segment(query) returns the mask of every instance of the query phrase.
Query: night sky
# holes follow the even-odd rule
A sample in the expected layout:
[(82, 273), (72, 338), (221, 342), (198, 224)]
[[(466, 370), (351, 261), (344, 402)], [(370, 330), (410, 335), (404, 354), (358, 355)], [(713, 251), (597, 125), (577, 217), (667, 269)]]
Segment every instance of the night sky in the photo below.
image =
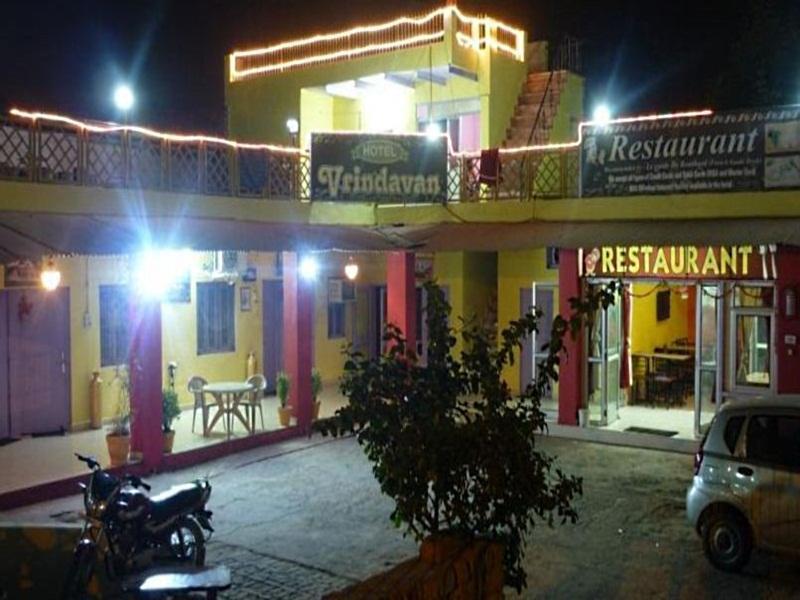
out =
[[(0, 36), (0, 105), (53, 110), (92, 118), (115, 119), (110, 97), (114, 83), (122, 78), (133, 82), (139, 99), (133, 120), (168, 129), (224, 132), (223, 75), (224, 54), (234, 48), (244, 48), (412, 13), (424, 12), (441, 4), (416, 0), (381, 2), (374, 0), (321, 1), (189, 0), (74, 0), (55, 2), (5, 0)], [(706, 107), (719, 109), (796, 103), (800, 101), (800, 0), (719, 1), (715, 0), (667, 1), (496, 0), (459, 2), (467, 12), (484, 12), (530, 31), (533, 39), (557, 39), (568, 33), (582, 40), (583, 73), (587, 76), (587, 110), (605, 98), (617, 114)]]

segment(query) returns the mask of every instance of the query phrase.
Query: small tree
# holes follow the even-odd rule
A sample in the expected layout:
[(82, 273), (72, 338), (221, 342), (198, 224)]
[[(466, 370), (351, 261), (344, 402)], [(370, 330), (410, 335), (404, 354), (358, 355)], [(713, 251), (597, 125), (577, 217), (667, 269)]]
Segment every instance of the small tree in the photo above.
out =
[(176, 418), (180, 418), (181, 412), (177, 391), (170, 389), (164, 389), (162, 392), (162, 431), (165, 433), (172, 431), (172, 424)]
[(384, 337), (390, 350), (384, 355), (372, 360), (349, 348), (340, 387), (350, 404), (338, 410), (333, 418), (314, 426), (324, 434), (355, 433), (371, 462), (382, 491), (396, 501), (391, 520), (418, 539), (440, 532), (493, 539), (503, 543), (506, 583), (519, 591), (527, 584), (522, 562), (526, 541), (538, 517), (552, 526), (557, 519), (561, 523), (577, 521), (573, 500), (582, 493), (582, 479), (562, 473), (551, 457), (535, 448), (535, 434), (546, 431), (545, 419), (539, 404), (551, 380), (556, 380), (564, 336), (581, 328), (600, 306), (608, 306), (614, 295), (605, 289), (586, 299), (571, 301), (574, 313), (569, 319), (555, 318), (547, 357), (538, 366), (537, 379), (517, 398), (502, 377), (503, 367), (514, 363), (515, 355), (525, 338), (538, 330), (542, 313), (538, 310), (510, 324), (496, 339), (484, 326), (465, 326), (462, 334), (465, 349), (458, 360), (453, 353), (457, 333), (448, 325), (449, 307), (439, 286), (427, 283), (426, 320), (429, 334), (427, 365), (421, 365), (399, 329), (389, 325)]

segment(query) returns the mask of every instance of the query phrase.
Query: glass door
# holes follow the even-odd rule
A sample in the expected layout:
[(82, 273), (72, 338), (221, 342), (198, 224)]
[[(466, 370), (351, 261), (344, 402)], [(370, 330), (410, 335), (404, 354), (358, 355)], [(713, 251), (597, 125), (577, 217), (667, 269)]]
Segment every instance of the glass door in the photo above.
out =
[(718, 365), (721, 352), (723, 319), (722, 300), (724, 293), (721, 285), (716, 284), (697, 284), (696, 311), (695, 376), (695, 436), (702, 436), (707, 430), (720, 404), (721, 394), (721, 370)]
[(619, 419), (621, 348), (621, 311), (619, 294), (617, 294), (614, 303), (606, 309), (598, 309), (593, 318), (588, 331), (588, 351), (587, 396), (590, 420), (594, 424), (605, 426)]

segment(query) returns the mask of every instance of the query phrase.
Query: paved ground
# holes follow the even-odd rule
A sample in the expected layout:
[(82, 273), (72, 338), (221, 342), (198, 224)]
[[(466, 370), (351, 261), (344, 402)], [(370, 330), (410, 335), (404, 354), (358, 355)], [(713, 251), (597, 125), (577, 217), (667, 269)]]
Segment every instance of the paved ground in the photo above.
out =
[[(224, 598), (314, 598), (414, 555), (416, 546), (388, 523), (391, 503), (381, 496), (366, 460), (352, 439), (329, 442), (316, 439), (292, 442), (223, 459), (191, 470), (156, 477), (151, 481), (159, 488), (200, 475), (210, 475), (214, 487), (211, 506), (218, 531), (209, 548), (210, 560), (231, 565), (236, 588)], [(683, 495), (691, 473), (691, 456), (551, 438), (543, 440), (542, 447), (560, 456), (564, 469), (585, 477), (585, 496), (580, 502), (581, 521), (575, 526), (536, 529), (526, 560), (530, 583), (525, 598), (800, 598), (800, 573), (795, 562), (757, 555), (743, 575), (733, 576), (714, 571), (703, 558), (699, 541), (683, 518)], [(0, 519), (70, 519), (78, 505), (75, 497), (0, 515)]]

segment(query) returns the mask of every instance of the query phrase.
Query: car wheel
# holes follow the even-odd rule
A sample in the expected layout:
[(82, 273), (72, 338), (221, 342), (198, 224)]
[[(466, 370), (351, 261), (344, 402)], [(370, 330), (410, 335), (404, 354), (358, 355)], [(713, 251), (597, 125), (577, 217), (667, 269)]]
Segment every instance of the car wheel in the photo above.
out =
[(721, 570), (731, 572), (738, 572), (747, 564), (752, 548), (752, 542), (749, 527), (746, 521), (742, 516), (731, 510), (725, 510), (712, 512), (705, 521), (702, 531), (703, 546), (705, 555), (712, 565)]

